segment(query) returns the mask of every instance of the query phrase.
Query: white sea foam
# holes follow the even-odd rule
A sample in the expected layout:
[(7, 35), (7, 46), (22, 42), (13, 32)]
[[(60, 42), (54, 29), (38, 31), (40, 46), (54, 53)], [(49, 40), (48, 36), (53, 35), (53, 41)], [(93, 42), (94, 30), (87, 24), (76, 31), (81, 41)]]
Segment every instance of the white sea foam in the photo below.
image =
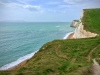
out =
[(63, 39), (66, 39), (69, 35), (73, 33), (74, 32), (70, 32), (66, 34)]
[(61, 26), (57, 26), (55, 27), (59, 27)]
[[(19, 64), (24, 61), (31, 58), (37, 51), (34, 52), (30, 54), (24, 55), (26, 56), (21, 57), (15, 61), (12, 62), (5, 65), (0, 68), (0, 70), (7, 70), (18, 65)], [(74, 32), (70, 32), (66, 34), (63, 39), (65, 39), (72, 33)]]
[(15, 61), (7, 64), (1, 67), (0, 70), (7, 70), (18, 65), (20, 63), (26, 60), (31, 58), (37, 51), (34, 52), (30, 54), (24, 55), (26, 56), (21, 57)]

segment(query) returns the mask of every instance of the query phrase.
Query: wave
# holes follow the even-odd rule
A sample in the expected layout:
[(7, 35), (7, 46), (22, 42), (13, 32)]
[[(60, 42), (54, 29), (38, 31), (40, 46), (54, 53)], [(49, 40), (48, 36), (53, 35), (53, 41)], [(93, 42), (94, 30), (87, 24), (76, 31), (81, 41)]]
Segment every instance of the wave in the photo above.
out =
[(55, 27), (59, 27), (61, 26), (57, 26)]
[(28, 54), (22, 57), (21, 57), (15, 61), (7, 64), (1, 67), (0, 70), (7, 70), (16, 66), (22, 62), (31, 58), (37, 51), (34, 52), (29, 54)]
[(70, 32), (66, 34), (63, 39), (67, 39), (68, 36), (74, 32)]
[[(5, 65), (1, 67), (0, 66), (0, 70), (7, 70), (16, 66), (22, 62), (31, 58), (38, 50), (34, 52), (26, 55), (22, 57), (21, 57), (15, 61), (12, 62)], [(63, 39), (65, 39), (72, 33), (74, 32), (70, 32), (66, 34)]]

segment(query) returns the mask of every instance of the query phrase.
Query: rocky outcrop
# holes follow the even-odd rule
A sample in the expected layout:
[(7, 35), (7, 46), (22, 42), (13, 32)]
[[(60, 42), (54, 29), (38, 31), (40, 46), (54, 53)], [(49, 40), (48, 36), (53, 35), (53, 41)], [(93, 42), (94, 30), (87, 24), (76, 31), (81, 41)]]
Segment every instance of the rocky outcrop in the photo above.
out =
[(75, 28), (78, 27), (79, 24), (79, 20), (73, 20), (70, 26)]
[(75, 29), (74, 33), (73, 38), (77, 39), (75, 38), (86, 38), (98, 36), (96, 35), (98, 34), (94, 33), (84, 30), (84, 25), (83, 25), (81, 20), (83, 16), (83, 10), (82, 13), (80, 20), (74, 20), (71, 24), (70, 26), (75, 28)]
[(88, 31), (84, 30), (84, 24), (83, 26), (81, 21), (79, 25), (78, 26), (77, 28), (76, 26), (74, 33), (73, 38), (85, 38), (94, 37), (98, 35), (96, 33), (92, 33)]

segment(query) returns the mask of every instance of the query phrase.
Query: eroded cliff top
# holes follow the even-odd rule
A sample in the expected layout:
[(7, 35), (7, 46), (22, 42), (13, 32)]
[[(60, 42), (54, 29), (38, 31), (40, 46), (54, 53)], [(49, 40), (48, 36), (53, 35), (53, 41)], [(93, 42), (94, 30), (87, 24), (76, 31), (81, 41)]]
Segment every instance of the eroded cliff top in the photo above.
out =
[[(62, 40), (57, 40), (47, 43), (41, 47), (39, 51), (29, 60), (27, 60), (25, 65), (21, 67), (20, 66), (17, 68), (13, 70), (7, 71), (0, 71), (0, 75), (93, 75), (93, 71), (87, 68), (92, 64), (92, 59), (99, 58), (100, 58), (100, 37), (96, 36), (98, 37), (86, 38), (82, 39)], [(83, 11), (84, 13), (82, 14), (84, 14), (82, 18), (82, 23), (85, 27), (86, 30), (100, 34), (100, 9), (84, 9)], [(98, 60), (98, 61), (100, 65), (100, 60)], [(74, 21), (77, 22), (79, 21)]]
[(100, 34), (100, 8), (97, 8), (93, 9), (83, 9), (83, 16), (81, 20), (83, 25), (84, 25), (84, 29), (88, 31), (93, 32), (99, 34)]

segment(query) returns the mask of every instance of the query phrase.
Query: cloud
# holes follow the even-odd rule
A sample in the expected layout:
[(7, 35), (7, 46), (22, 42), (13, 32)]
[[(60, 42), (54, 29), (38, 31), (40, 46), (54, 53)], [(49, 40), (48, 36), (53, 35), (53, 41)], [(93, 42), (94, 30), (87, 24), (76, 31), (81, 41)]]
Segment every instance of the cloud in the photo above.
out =
[(59, 3), (61, 2), (49, 2), (45, 4), (52, 5), (61, 4)]
[(20, 5), (21, 7), (27, 9), (31, 11), (39, 11), (40, 7), (41, 6), (37, 6), (29, 5)]
[(64, 0), (62, 1), (70, 4), (83, 4), (87, 3), (90, 4), (92, 3), (97, 4), (95, 3), (100, 3), (100, 0)]
[(50, 12), (54, 12), (54, 13), (58, 11), (49, 9), (48, 11)]
[(72, 4), (71, 7), (73, 6), (75, 9), (75, 7), (82, 8), (96, 8), (100, 7), (100, 0), (64, 0), (62, 1), (70, 5), (71, 4)]
[(31, 5), (27, 4), (21, 4), (12, 2), (8, 3), (0, 2), (0, 4), (1, 4), (6, 7), (9, 8), (9, 7), (12, 8), (21, 8), (26, 9), (30, 11), (39, 11), (40, 10), (40, 6)]
[(82, 0), (65, 0), (63, 1), (71, 4), (77, 3), (75, 2), (80, 2)]
[(23, 4), (27, 4), (29, 2), (34, 1), (38, 1), (36, 0), (15, 0), (18, 2)]
[(93, 1), (93, 2), (88, 3), (84, 3), (84, 5), (82, 5), (86, 8), (100, 8), (100, 2)]
[(66, 8), (71, 6), (69, 5), (58, 5), (60, 9), (61, 8)]

